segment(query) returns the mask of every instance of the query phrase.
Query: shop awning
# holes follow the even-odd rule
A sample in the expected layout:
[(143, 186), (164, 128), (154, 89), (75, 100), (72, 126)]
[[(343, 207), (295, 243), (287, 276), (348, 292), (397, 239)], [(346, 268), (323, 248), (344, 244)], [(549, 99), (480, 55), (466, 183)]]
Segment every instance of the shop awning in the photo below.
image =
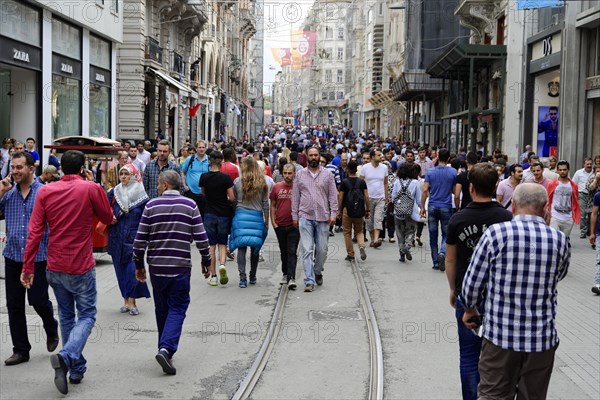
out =
[(507, 57), (506, 45), (485, 45), (463, 44), (457, 44), (445, 52), (434, 61), (426, 71), (430, 75), (434, 78), (451, 78), (456, 76), (456, 73), (461, 73), (467, 79), (469, 72), (471, 59), (473, 59), (475, 70), (491, 65), (494, 61)]
[(442, 93), (444, 88), (443, 83), (443, 79), (432, 78), (423, 70), (409, 70), (400, 74), (400, 76), (393, 82), (391, 87), (394, 100), (403, 101), (410, 101), (415, 99), (420, 100), (429, 100), (438, 96)]
[(176, 87), (179, 91), (185, 95), (185, 96), (190, 97), (197, 99), (199, 94), (188, 86), (176, 80), (167, 74), (153, 68), (149, 68), (152, 72), (164, 81), (172, 86)]
[(246, 107), (249, 112), (254, 112), (255, 110), (255, 108), (251, 106), (251, 105), (247, 100), (243, 99), (242, 98), (242, 102)]

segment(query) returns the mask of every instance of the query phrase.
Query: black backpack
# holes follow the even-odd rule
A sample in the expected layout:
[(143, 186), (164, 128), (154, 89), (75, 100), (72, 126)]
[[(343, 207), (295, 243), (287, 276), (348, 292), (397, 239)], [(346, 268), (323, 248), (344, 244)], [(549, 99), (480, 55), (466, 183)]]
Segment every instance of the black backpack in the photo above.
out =
[[(348, 216), (352, 218), (357, 218), (365, 216), (365, 206), (364, 191), (360, 188), (361, 178), (356, 178), (354, 183), (355, 184), (351, 185), (346, 197), (346, 207)], [(349, 178), (348, 180), (349, 184), (351, 181)]]

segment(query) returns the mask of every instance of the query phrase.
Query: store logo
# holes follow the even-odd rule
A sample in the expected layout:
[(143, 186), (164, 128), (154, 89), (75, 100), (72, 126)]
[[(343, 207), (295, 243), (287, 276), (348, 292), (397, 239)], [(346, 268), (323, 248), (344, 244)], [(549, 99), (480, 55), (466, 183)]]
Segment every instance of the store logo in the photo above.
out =
[(29, 63), (30, 61), (29, 55), (27, 52), (16, 49), (13, 49), (14, 54), (12, 59)]
[(552, 48), (552, 36), (549, 36), (543, 39), (543, 53), (544, 57), (551, 55), (553, 51)]
[(105, 82), (105, 76), (102, 74), (96, 73), (96, 78), (95, 78), (97, 82)]
[(61, 64), (61, 72), (70, 73), (68, 74), (73, 74), (73, 66), (68, 64), (62, 63)]
[(555, 79), (548, 83), (548, 88), (549, 90), (548, 95), (551, 97), (557, 97), (559, 96), (560, 86), (559, 81)]

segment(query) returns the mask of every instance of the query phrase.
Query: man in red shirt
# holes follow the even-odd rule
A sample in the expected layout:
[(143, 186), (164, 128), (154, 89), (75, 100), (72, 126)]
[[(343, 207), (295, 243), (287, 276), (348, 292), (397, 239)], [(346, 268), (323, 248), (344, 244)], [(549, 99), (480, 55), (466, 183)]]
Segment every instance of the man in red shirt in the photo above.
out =
[(237, 160), (235, 150), (231, 147), (226, 147), (223, 151), (223, 155), (224, 161), (221, 166), (220, 172), (226, 173), (231, 177), (232, 181), (239, 177), (239, 168), (236, 164)]
[(273, 186), (270, 195), (271, 204), (270, 209), (270, 219), (275, 230), (279, 245), (281, 256), (283, 277), (280, 284), (287, 284), (289, 289), (294, 290), (296, 289), (295, 277), (297, 260), (297, 251), (300, 238), (300, 233), (298, 228), (293, 225), (291, 210), (291, 202), (295, 172), (295, 167), (291, 164), (286, 164), (283, 168), (283, 175), (284, 181), (278, 183)]
[[(47, 281), (53, 289), (57, 300), (63, 346), (59, 353), (51, 356), (51, 364), (55, 371), (54, 383), (59, 391), (64, 394), (68, 393), (67, 375), (69, 371), (69, 383), (79, 384), (86, 370), (86, 359), (81, 354), (96, 320), (96, 311), (97, 296), (93, 252), (92, 231), (95, 217), (107, 225), (112, 223), (114, 216), (104, 191), (100, 185), (94, 182), (92, 172), (84, 169), (85, 156), (81, 151), (69, 150), (61, 157), (61, 169), (65, 175), (57, 182), (39, 189), (29, 224), (27, 241), (25, 249), (21, 281), (24, 287), (30, 289), (34, 279), (34, 260), (47, 224), (50, 231), (48, 243), (47, 274)], [(85, 174), (87, 180), (81, 178)]]

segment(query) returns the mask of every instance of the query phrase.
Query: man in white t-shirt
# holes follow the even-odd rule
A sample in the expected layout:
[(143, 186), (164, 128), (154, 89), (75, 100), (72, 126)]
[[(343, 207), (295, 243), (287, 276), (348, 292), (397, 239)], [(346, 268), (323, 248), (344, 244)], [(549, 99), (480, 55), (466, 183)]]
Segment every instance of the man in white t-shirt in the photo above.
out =
[(142, 141), (138, 141), (137, 143), (136, 141), (137, 153), (137, 159), (141, 160), (146, 166), (150, 161), (151, 155), (149, 151), (146, 151), (144, 147), (144, 143)]
[(140, 173), (142, 177), (146, 167), (146, 165), (143, 161), (139, 159), (138, 154), (138, 149), (135, 147), (130, 147), (128, 154), (129, 154), (129, 162), (137, 168)]
[(382, 158), (382, 153), (380, 149), (374, 148), (370, 150), (370, 163), (363, 165), (360, 172), (360, 178), (366, 181), (369, 196), (370, 214), (366, 221), (366, 229), (369, 231), (371, 239), (370, 247), (377, 247), (381, 246), (382, 242), (379, 238), (380, 231), (383, 227), (382, 224), (386, 205), (388, 202), (388, 169), (386, 165), (381, 164)]
[(577, 184), (568, 177), (569, 171), (569, 162), (562, 160), (557, 163), (558, 179), (549, 182), (547, 186), (548, 198), (548, 202), (550, 205), (550, 226), (562, 232), (569, 237), (574, 224), (579, 224), (580, 220), (580, 210), (578, 200), (578, 189)]
[(587, 189), (587, 183), (592, 175), (592, 167), (593, 159), (588, 157), (584, 161), (583, 168), (577, 170), (573, 176), (573, 181), (578, 185), (578, 193), (579, 205), (581, 209), (580, 238), (585, 238), (590, 232), (590, 220), (591, 208), (586, 208), (593, 202), (589, 201), (589, 193)]

